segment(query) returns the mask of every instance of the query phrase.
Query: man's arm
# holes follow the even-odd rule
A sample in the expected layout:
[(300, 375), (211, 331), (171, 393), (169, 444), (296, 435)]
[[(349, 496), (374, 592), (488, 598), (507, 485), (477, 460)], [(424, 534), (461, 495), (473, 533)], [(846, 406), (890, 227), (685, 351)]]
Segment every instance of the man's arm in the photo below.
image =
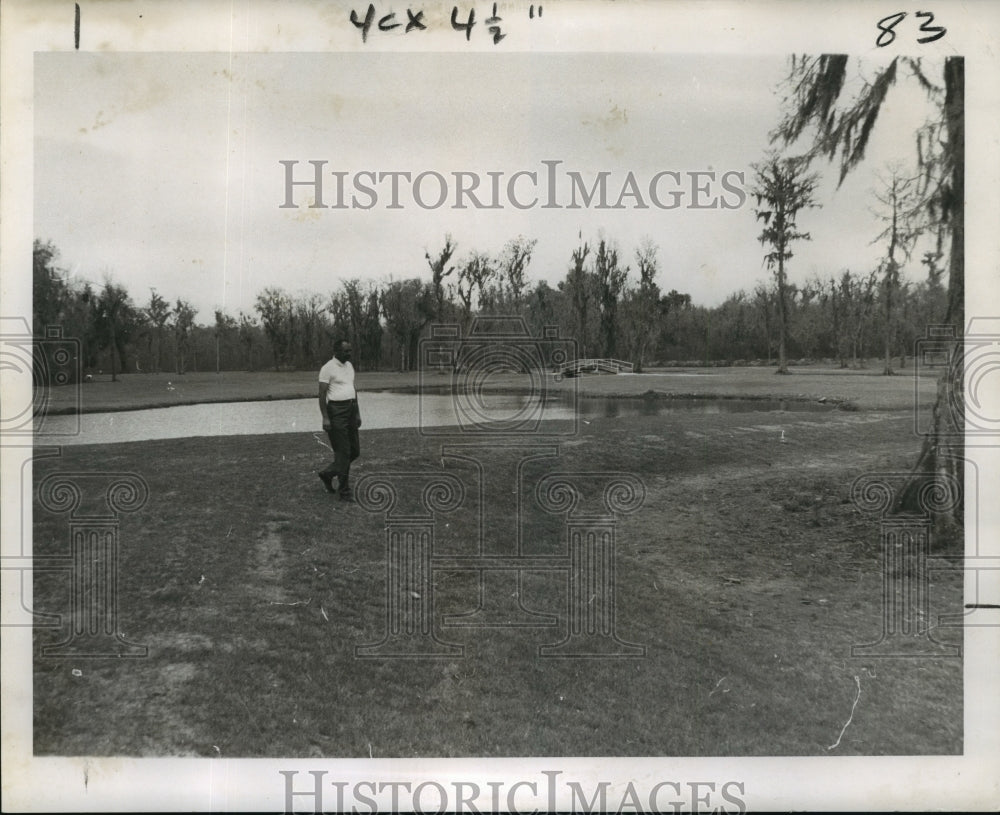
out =
[[(356, 423), (356, 427), (360, 428), (362, 424), (358, 396), (358, 392), (356, 382), (352, 376), (352, 384), (354, 388), (355, 395), (354, 404), (354, 418)], [(353, 364), (352, 366), (352, 373), (353, 375)]]
[(319, 389), (318, 393), (319, 405), (322, 417), (322, 423), (323, 429), (328, 429), (330, 425), (326, 404), (327, 384), (323, 382), (319, 382)]

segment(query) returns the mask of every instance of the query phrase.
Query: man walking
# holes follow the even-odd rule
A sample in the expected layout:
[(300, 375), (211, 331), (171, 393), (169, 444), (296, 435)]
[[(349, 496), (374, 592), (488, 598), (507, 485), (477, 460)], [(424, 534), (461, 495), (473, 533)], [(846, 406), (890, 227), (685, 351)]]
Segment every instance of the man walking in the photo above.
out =
[(354, 369), (350, 361), (351, 345), (347, 340), (338, 340), (334, 346), (334, 356), (322, 368), (319, 374), (319, 405), (323, 420), (323, 429), (327, 432), (334, 455), (334, 461), (318, 474), (328, 492), (334, 493), (333, 476), (337, 476), (340, 500), (350, 502), (354, 500), (349, 484), (350, 464), (360, 456), (359, 431), (361, 420), (354, 384)]

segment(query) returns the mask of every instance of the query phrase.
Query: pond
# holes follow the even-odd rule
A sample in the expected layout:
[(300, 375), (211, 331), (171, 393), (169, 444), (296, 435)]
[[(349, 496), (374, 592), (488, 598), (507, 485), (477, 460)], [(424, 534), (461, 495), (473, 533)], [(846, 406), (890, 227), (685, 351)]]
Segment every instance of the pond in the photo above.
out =
[[(317, 399), (304, 399), (202, 404), (128, 411), (51, 416), (36, 420), (36, 432), (44, 429), (44, 435), (36, 436), (36, 443), (62, 445), (125, 442), (171, 438), (307, 432), (322, 432)], [(546, 421), (561, 422), (565, 428), (574, 417), (574, 406), (568, 398), (549, 401), (544, 404), (527, 396), (491, 394), (480, 401), (437, 394), (423, 395), (382, 392), (365, 392), (360, 399), (365, 429), (394, 428), (434, 428), (473, 423), (485, 428), (488, 422), (516, 423), (539, 416)], [(575, 415), (583, 419), (637, 415), (658, 415), (678, 410), (712, 414), (734, 412), (791, 411), (830, 411), (833, 405), (798, 401), (700, 398), (656, 399), (579, 397)]]

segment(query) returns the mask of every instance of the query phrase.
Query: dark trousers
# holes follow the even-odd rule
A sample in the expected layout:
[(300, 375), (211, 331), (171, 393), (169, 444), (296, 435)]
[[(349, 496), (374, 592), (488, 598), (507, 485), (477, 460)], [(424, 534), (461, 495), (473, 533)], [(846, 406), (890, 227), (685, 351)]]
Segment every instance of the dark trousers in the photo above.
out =
[(326, 477), (338, 477), (338, 490), (342, 495), (350, 493), (349, 480), (351, 462), (360, 457), (359, 424), (359, 416), (357, 403), (354, 399), (341, 402), (328, 401), (326, 407), (330, 426), (327, 432), (331, 447), (334, 453), (334, 460), (320, 474)]

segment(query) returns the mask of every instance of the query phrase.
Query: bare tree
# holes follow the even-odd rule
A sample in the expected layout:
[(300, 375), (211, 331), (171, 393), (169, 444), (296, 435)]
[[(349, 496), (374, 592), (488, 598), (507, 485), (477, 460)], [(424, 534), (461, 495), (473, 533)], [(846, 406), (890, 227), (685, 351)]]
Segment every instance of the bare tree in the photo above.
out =
[(441, 320), (445, 318), (444, 310), (445, 296), (443, 281), (455, 271), (454, 265), (449, 268), (448, 264), (457, 247), (450, 234), (446, 234), (444, 246), (433, 259), (429, 253), (425, 251), (425, 257), (431, 270), (435, 307), (435, 319)]
[(521, 306), (524, 292), (527, 286), (526, 271), (538, 240), (530, 240), (520, 236), (507, 242), (497, 259), (496, 266), (506, 286), (512, 311), (516, 313)]
[(492, 260), (484, 253), (473, 251), (460, 266), (456, 283), (456, 292), (462, 307), (463, 330), (468, 330), (471, 323), (472, 313), (476, 305), (482, 306), (482, 301), (486, 289), (496, 273)]
[(881, 265), (882, 273), (882, 307), (884, 351), (883, 375), (893, 375), (891, 358), (897, 318), (894, 312), (900, 288), (900, 262), (897, 255), (902, 255), (903, 259), (909, 259), (914, 244), (921, 231), (922, 208), (925, 203), (916, 194), (916, 179), (905, 174), (901, 166), (897, 164), (890, 167), (886, 176), (877, 176), (882, 188), (873, 193), (878, 206), (872, 210), (876, 218), (887, 225), (872, 243), (887, 241), (886, 254)]
[(662, 331), (661, 319), (664, 313), (664, 306), (661, 302), (660, 288), (655, 281), (659, 268), (657, 255), (658, 247), (647, 236), (640, 244), (634, 253), (639, 276), (639, 285), (633, 294), (636, 323), (636, 345), (634, 367), (635, 372), (642, 372), (647, 351)]

